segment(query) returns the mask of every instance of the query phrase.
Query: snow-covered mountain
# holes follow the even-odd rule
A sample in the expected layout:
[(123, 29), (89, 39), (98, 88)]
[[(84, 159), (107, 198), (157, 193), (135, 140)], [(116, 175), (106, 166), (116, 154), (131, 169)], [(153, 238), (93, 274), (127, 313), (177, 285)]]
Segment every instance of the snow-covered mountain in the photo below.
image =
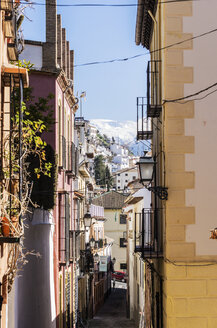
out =
[(134, 154), (135, 155), (141, 156), (144, 150), (149, 148), (149, 142), (146, 141), (142, 142), (137, 142), (136, 137), (136, 129), (137, 129), (135, 121), (124, 121), (120, 122), (112, 120), (102, 119), (92, 119), (94, 120), (90, 120), (91, 124), (92, 124), (98, 129), (101, 134), (105, 134), (106, 135), (110, 138), (114, 137), (116, 142), (127, 146)]
[(124, 121), (120, 122), (112, 120), (100, 119), (94, 119), (90, 121), (100, 132), (101, 133), (105, 134), (110, 138), (114, 137), (116, 141), (118, 138), (120, 142), (127, 143), (135, 140), (136, 134), (136, 122), (132, 121)]

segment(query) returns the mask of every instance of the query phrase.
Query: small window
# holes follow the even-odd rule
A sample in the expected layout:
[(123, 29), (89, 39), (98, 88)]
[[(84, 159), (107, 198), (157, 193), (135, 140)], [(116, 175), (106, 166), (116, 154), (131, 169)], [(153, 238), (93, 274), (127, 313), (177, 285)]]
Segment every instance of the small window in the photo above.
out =
[(118, 183), (120, 183), (120, 180), (118, 180)]
[(127, 270), (127, 263), (120, 263), (120, 269), (125, 270)]
[(128, 181), (129, 180), (125, 180), (126, 184)]
[(128, 176), (128, 173), (125, 173), (125, 176)]
[(136, 176), (132, 176), (134, 177), (131, 179), (136, 180)]
[(120, 214), (120, 224), (126, 224), (126, 220), (127, 216), (126, 214)]
[(120, 174), (117, 175), (120, 176)]
[(124, 238), (120, 238), (120, 247), (122, 248), (126, 247), (126, 239)]
[(120, 186), (118, 186), (118, 189), (120, 189)]

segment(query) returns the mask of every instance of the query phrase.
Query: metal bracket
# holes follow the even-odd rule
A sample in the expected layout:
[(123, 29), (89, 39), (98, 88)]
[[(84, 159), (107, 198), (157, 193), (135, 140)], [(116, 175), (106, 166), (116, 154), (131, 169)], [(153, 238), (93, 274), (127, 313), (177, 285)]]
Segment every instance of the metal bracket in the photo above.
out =
[(154, 186), (156, 187), (148, 187), (147, 189), (155, 194), (162, 200), (167, 200), (168, 198), (168, 191), (167, 193), (168, 188), (166, 187), (158, 186)]

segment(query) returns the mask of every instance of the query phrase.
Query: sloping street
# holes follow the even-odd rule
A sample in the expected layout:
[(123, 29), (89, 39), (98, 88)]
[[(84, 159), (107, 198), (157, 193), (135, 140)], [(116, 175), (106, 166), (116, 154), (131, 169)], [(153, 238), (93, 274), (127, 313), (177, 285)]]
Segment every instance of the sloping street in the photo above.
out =
[(135, 326), (134, 322), (126, 317), (126, 289), (120, 288), (116, 288), (111, 294), (97, 314), (93, 319), (89, 321), (89, 328), (95, 328), (99, 327), (110, 328), (110, 327), (115, 328), (135, 328)]

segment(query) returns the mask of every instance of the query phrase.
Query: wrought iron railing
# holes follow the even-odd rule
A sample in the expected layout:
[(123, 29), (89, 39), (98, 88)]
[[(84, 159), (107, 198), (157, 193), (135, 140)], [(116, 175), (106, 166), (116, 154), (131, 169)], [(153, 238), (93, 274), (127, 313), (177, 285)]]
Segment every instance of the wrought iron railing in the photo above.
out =
[(75, 162), (76, 148), (74, 143), (73, 142), (69, 142), (68, 145), (67, 162), (68, 160), (67, 168), (67, 172), (68, 174), (72, 174), (75, 175), (75, 164), (76, 164)]
[(145, 97), (137, 97), (137, 140), (147, 140), (151, 139), (153, 135), (152, 124), (151, 118), (148, 118), (147, 115), (147, 101)]
[(163, 253), (162, 227), (162, 223), (161, 212), (159, 209), (143, 209), (141, 213), (135, 213), (135, 226), (134, 230), (135, 248), (135, 252), (140, 252), (142, 258), (150, 258), (161, 257)]
[[(21, 209), (23, 189), (22, 170), (23, 165), (22, 158), (22, 112), (23, 90), (23, 86), (21, 77), (16, 78), (13, 74), (7, 73), (2, 79), (2, 85), (5, 87), (9, 87), (10, 93), (9, 91), (10, 97), (8, 98), (4, 88), (2, 88), (2, 107), (3, 109), (0, 116), (1, 123), (0, 128), (1, 133), (0, 142), (0, 186), (1, 196), (0, 223), (0, 242), (9, 243), (18, 243), (23, 232), (23, 229), (21, 217)], [(19, 116), (19, 124), (16, 124), (15, 117), (17, 113)]]
[(147, 71), (147, 117), (159, 117), (160, 114), (162, 109), (161, 96), (161, 61), (155, 60), (156, 61), (153, 60), (148, 62)]

